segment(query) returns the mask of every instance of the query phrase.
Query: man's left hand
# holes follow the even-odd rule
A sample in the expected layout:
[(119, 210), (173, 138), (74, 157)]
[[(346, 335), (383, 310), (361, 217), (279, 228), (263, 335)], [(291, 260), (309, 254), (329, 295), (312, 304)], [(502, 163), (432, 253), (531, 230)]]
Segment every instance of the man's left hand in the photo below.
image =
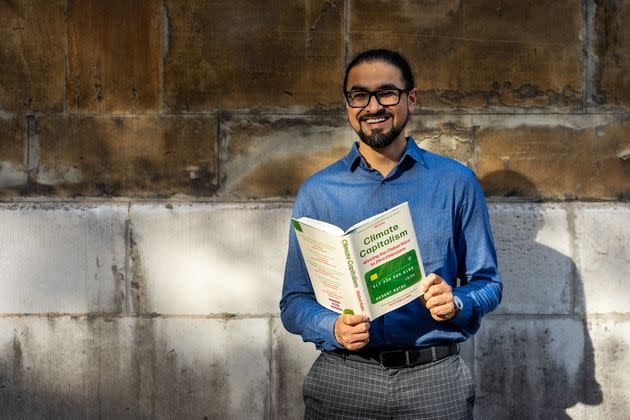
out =
[(430, 312), (432, 317), (438, 321), (446, 321), (454, 317), (457, 311), (454, 303), (452, 289), (450, 285), (442, 278), (435, 273), (431, 273), (424, 279), (420, 283), (420, 289), (425, 293), (420, 298), (422, 303)]

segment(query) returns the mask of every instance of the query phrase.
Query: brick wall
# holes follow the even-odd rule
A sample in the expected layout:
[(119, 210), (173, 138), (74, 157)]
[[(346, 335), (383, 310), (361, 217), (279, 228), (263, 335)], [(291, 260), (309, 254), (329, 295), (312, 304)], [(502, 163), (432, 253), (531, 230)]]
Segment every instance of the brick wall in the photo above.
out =
[(410, 59), (420, 91), (421, 107), (407, 128), (422, 147), (454, 158), (474, 169), (488, 196), (505, 286), (504, 302), (464, 351), (477, 379), (478, 414), (481, 418), (524, 417), (623, 418), (630, 406), (622, 391), (630, 385), (622, 370), (630, 361), (630, 296), (624, 283), (630, 268), (630, 2), (621, 0), (446, 0), (442, 1), (328, 0), (210, 2), (198, 0), (98, 1), (94, 0), (0, 1), (0, 251), (0, 417), (122, 417), (295, 418), (300, 410), (300, 385), (315, 351), (281, 329), (277, 310), (291, 201), (304, 178), (343, 155), (356, 137), (346, 122), (340, 92), (344, 67), (354, 54), (366, 48), (385, 47), (400, 51)]

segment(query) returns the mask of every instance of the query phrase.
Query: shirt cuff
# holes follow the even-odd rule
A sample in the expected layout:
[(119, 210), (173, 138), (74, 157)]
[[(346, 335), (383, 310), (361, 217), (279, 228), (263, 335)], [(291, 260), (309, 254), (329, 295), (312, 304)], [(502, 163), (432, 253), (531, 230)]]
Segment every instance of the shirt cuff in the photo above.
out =
[(450, 323), (459, 327), (466, 327), (469, 323), (473, 315), (473, 309), (474, 303), (473, 299), (464, 293), (458, 292), (455, 288), (452, 293), (459, 297), (463, 303), (463, 307), (461, 311), (454, 317), (449, 320)]

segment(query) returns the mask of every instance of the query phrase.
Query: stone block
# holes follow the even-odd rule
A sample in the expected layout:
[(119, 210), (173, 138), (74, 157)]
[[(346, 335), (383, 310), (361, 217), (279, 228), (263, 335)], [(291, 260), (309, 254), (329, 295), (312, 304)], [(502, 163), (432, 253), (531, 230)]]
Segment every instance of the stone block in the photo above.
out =
[(72, 320), (68, 317), (61, 318), (31, 317), (1, 317), (0, 322), (0, 401), (1, 417), (8, 419), (44, 418), (81, 418), (96, 417), (94, 408), (98, 404), (90, 400), (96, 393), (95, 378), (90, 378), (89, 371), (91, 367), (88, 352), (88, 331), (86, 323)]
[(519, 196), (529, 198), (570, 199), (592, 199), (615, 200), (630, 197), (630, 122), (621, 120), (602, 125), (571, 127), (558, 122), (554, 125), (538, 125), (533, 119), (520, 125), (501, 127), (484, 125), (477, 131), (476, 172), (488, 196)]
[[(563, 17), (565, 24), (553, 26), (564, 33), (560, 41), (554, 37), (555, 32), (547, 30), (541, 36), (519, 35), (532, 32), (530, 27), (538, 28), (547, 25), (551, 19), (535, 3), (509, 2), (514, 11), (509, 13), (520, 27), (528, 28), (522, 32), (512, 29), (502, 38), (499, 31), (486, 37), (475, 35), (477, 25), (490, 26), (501, 18), (490, 16), (476, 20), (467, 18), (466, 12), (481, 16), (485, 6), (469, 5), (462, 6), (453, 2), (442, 2), (428, 9), (439, 16), (434, 19), (415, 18), (401, 21), (393, 19), (381, 19), (381, 24), (374, 29), (369, 23), (381, 17), (383, 8), (369, 8), (364, 4), (373, 2), (353, 1), (349, 13), (349, 52), (351, 56), (370, 48), (383, 47), (399, 51), (409, 59), (416, 78), (416, 85), (420, 90), (420, 103), (427, 109), (476, 108), (501, 108), (508, 107), (529, 108), (546, 107), (564, 109), (582, 109), (582, 54), (578, 34), (581, 27), (580, 3), (563, 1), (553, 10), (570, 10), (569, 18)], [(406, 14), (409, 1), (395, 4), (387, 2), (388, 14)], [(413, 7), (423, 8), (424, 1)], [(434, 30), (426, 20), (436, 25)], [(458, 21), (461, 29), (455, 30)], [(440, 29), (443, 23), (448, 30)], [(533, 15), (545, 17), (533, 19)]]
[[(352, 30), (362, 31), (389, 32), (395, 24), (396, 32), (425, 36), (433, 35), (455, 37), (462, 36), (464, 14), (462, 2), (458, 0), (447, 0), (438, 2), (431, 0), (422, 0), (410, 2), (391, 2), (387, 0), (348, 0), (348, 8), (352, 26)], [(387, 19), (383, 18), (383, 10), (387, 10)]]
[(0, 109), (9, 112), (59, 112), (63, 110), (64, 98), (64, 69), (65, 63), (64, 50), (65, 26), (64, 22), (65, 0), (53, 0), (45, 2), (27, 0), (16, 2), (4, 2), (0, 3), (0, 63), (0, 72), (2, 79), (0, 86)]
[(50, 194), (60, 195), (107, 196), (171, 196), (175, 194), (200, 195), (212, 195), (217, 189), (217, 120), (215, 116), (191, 117), (84, 117), (72, 116), (67, 118), (61, 117), (42, 117), (39, 126), (40, 154), (37, 181), (40, 185), (47, 186)]
[(609, 1), (596, 1), (595, 20), (595, 51), (599, 65), (599, 72), (596, 76), (595, 82), (600, 96), (599, 100), (627, 107), (630, 106), (630, 3), (622, 0), (613, 0)]
[(474, 152), (475, 128), (470, 125), (470, 118), (455, 116), (423, 116), (412, 116), (412, 117), (406, 129), (406, 134), (412, 136), (420, 147), (431, 152), (454, 159), (467, 166), (472, 169), (474, 161), (473, 156)]
[(502, 301), (496, 313), (529, 314), (572, 314), (574, 309), (574, 289), (575, 257), (572, 252), (572, 239), (568, 223), (568, 216), (564, 206), (551, 204), (544, 205), (536, 204), (492, 204), (490, 208), (491, 221), (499, 262), (499, 266), (504, 284)]
[(242, 116), (224, 120), (221, 124), (221, 163), (222, 183), (220, 192), (229, 196), (255, 198), (289, 196), (295, 195), (303, 181), (314, 173), (344, 156), (358, 138), (343, 117), (285, 116), (268, 116), (264, 117)]
[(601, 401), (596, 400), (591, 404), (579, 404), (567, 411), (571, 418), (588, 420), (592, 419), (599, 420), (622, 420), (627, 418), (630, 411), (630, 402), (627, 396), (627, 391), (630, 386), (630, 380), (627, 374), (627, 368), (630, 362), (630, 323), (628, 319), (621, 319), (616, 317), (608, 318), (595, 318), (589, 321), (589, 330), (591, 334), (594, 350), (594, 363), (596, 380), (601, 384)]
[(630, 308), (627, 280), (630, 276), (630, 205), (621, 203), (608, 205), (584, 204), (576, 207), (575, 220), (576, 243), (579, 255), (579, 272), (583, 285), (582, 301), (577, 303), (589, 314), (600, 313), (630, 313)]
[(208, 2), (201, 0), (167, 0), (166, 5), (169, 29), (165, 73), (165, 104), (172, 111), (201, 111), (221, 108), (300, 107), (339, 108), (342, 104), (341, 86), (344, 63), (344, 3), (326, 0), (285, 2), (249, 0), (236, 3)]
[(577, 404), (596, 404), (601, 402), (601, 392), (593, 371), (593, 351), (591, 341), (583, 321), (576, 318), (555, 318), (549, 317), (531, 318), (497, 317), (486, 319), (475, 339), (476, 377), (477, 385), (476, 418), (567, 418), (566, 411)]
[(147, 398), (154, 398), (152, 416), (167, 419), (179, 418), (259, 419), (268, 417), (270, 394), (270, 370), (268, 349), (270, 333), (269, 320), (264, 318), (235, 320), (199, 319), (167, 319), (156, 323), (155, 367), (151, 369), (156, 378), (154, 390), (147, 389)]
[(102, 205), (98, 206), (55, 204), (7, 204), (0, 206), (0, 235), (5, 243), (0, 258), (0, 287), (3, 291), (0, 297), (0, 313), (55, 313), (120, 312), (123, 308), (125, 257), (125, 229), (126, 205)]
[(290, 210), (288, 206), (218, 205), (202, 204), (192, 205), (144, 205), (138, 204), (131, 207), (131, 252), (132, 266), (131, 281), (135, 289), (133, 296), (134, 311), (145, 313), (155, 312), (163, 314), (274, 314), (279, 312), (278, 303), (281, 291), (289, 228)]
[(0, 197), (6, 195), (13, 195), (12, 189), (25, 186), (27, 181), (26, 154), (27, 142), (26, 144), (27, 132), (26, 125), (24, 119), (16, 118), (0, 118)]
[(157, 0), (134, 2), (119, 0), (104, 2), (96, 0), (81, 1), (69, 0), (68, 5), (68, 67), (67, 86), (68, 104), (70, 111), (97, 113), (105, 112), (120, 114), (159, 111), (160, 105), (161, 61), (162, 50), (161, 45), (161, 2)]
[(248, 319), (234, 320), (220, 319), (158, 318), (138, 318), (100, 319), (87, 323), (90, 328), (87, 339), (91, 343), (87, 350), (91, 363), (90, 378), (97, 387), (98, 418), (151, 418), (160, 419), (193, 418), (225, 419), (264, 418), (268, 409), (270, 372), (267, 352), (269, 337), (269, 319)]
[(269, 364), (267, 352), (270, 331), (268, 319), (221, 320), (207, 319), (119, 318), (28, 318), (0, 318), (0, 403), (3, 418), (117, 418), (126, 419), (149, 418), (163, 419), (182, 418), (223, 418), (227, 419), (268, 418), (269, 406)]
[(577, 47), (583, 23), (582, 4), (579, 0), (536, 0), (525, 2), (517, 0), (486, 0), (463, 2), (464, 25), (463, 34), (467, 38), (538, 44), (542, 43), (571, 44)]
[(272, 358), (271, 362), (272, 376), (272, 404), (273, 410), (272, 419), (297, 419), (302, 417), (304, 413), (304, 405), (302, 397), (302, 390), (304, 379), (310, 368), (320, 352), (316, 350), (314, 343), (304, 343), (300, 336), (288, 333), (284, 328), (279, 318), (272, 318)]

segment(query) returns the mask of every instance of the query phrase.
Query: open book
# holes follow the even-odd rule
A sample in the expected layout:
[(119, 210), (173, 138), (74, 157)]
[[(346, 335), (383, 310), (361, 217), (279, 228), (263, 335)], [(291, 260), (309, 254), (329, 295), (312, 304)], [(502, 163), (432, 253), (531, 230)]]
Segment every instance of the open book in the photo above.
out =
[(421, 296), (418, 284), (425, 274), (409, 209), (408, 203), (406, 202), (384, 212), (359, 222), (345, 231), (331, 224), (306, 217), (291, 219), (318, 303), (338, 313), (366, 314), (372, 320)]

